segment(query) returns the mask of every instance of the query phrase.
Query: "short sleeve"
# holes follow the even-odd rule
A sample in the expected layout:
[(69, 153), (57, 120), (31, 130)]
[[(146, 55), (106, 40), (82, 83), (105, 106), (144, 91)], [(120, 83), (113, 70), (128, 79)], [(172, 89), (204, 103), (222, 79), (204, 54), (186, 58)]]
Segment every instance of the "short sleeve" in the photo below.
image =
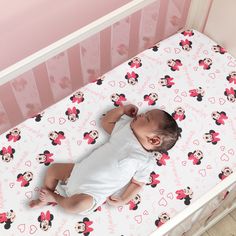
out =
[(127, 121), (129, 121), (133, 118), (128, 117), (130, 116), (124, 115), (116, 122), (111, 134), (112, 135), (117, 132), (117, 131), (123, 127), (125, 127), (123, 126), (129, 122)]
[(151, 172), (155, 169), (155, 163), (153, 159), (152, 161), (151, 157), (148, 162), (147, 162), (145, 166), (136, 171), (133, 177), (133, 179), (139, 182), (145, 183), (149, 183), (150, 181), (150, 176)]

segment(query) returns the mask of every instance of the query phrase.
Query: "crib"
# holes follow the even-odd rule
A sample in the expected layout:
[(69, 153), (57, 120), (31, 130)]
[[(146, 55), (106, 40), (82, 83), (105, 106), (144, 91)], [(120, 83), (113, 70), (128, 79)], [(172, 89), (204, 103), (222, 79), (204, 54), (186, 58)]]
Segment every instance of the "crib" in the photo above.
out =
[[(202, 234), (236, 207), (236, 173), (235, 148), (236, 132), (234, 125), (236, 70), (235, 50), (223, 40), (219, 38), (211, 25), (212, 12), (216, 10), (216, 4), (208, 0), (205, 11), (198, 7), (204, 16), (196, 24), (189, 15), (198, 1), (134, 0), (72, 33), (65, 37), (0, 71), (0, 150), (1, 164), (0, 197), (0, 235), (130, 235), (175, 236), (182, 235), (197, 236)], [(108, 140), (108, 135), (103, 132), (99, 122), (100, 116), (110, 108), (119, 106), (131, 101), (142, 110), (155, 107), (166, 110), (175, 118), (182, 129), (182, 137), (175, 147), (167, 153), (154, 153), (158, 164), (150, 175), (150, 181), (139, 195), (125, 206), (111, 207), (105, 203), (92, 214), (86, 217), (66, 214), (56, 206), (51, 204), (41, 209), (27, 209), (27, 201), (36, 196), (42, 183), (41, 177), (52, 162), (73, 162), (84, 159), (86, 154)], [(41, 226), (43, 220), (51, 221), (46, 230)], [(94, 136), (91, 143), (87, 138), (91, 132)], [(63, 196), (63, 190), (59, 185), (57, 189)], [(52, 139), (56, 133), (60, 139)], [(22, 178), (29, 173), (28, 180)], [(221, 40), (226, 45), (219, 45)], [(185, 28), (194, 26), (196, 29)]]

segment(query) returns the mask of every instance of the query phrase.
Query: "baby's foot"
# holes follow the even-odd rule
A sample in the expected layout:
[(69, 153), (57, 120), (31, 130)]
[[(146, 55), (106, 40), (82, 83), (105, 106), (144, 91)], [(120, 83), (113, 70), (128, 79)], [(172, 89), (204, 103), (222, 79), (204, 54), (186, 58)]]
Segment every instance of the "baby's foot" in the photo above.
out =
[(39, 199), (35, 200), (31, 200), (29, 203), (29, 206), (32, 208), (39, 208), (46, 205), (48, 203), (43, 202)]
[(41, 201), (47, 204), (49, 202), (55, 202), (55, 200), (53, 196), (53, 193), (51, 191), (44, 188), (43, 187), (40, 191), (39, 198)]

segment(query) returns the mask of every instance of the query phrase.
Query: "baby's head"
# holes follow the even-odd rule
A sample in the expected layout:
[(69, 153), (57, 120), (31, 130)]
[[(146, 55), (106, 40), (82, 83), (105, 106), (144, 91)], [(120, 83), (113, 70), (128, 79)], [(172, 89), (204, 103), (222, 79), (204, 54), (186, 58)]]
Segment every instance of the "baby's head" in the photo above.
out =
[(157, 109), (153, 109), (146, 112), (147, 113), (142, 113), (136, 116), (131, 122), (131, 127), (135, 135), (144, 148), (149, 151), (167, 151), (173, 147), (180, 136), (180, 129), (175, 121), (171, 115), (166, 112), (162, 110)]

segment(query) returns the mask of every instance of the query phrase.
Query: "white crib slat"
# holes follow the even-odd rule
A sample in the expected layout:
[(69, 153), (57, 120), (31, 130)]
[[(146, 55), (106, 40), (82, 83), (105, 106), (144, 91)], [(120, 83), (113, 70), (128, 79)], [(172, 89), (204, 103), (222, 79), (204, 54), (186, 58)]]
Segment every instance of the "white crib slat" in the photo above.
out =
[(236, 223), (236, 208), (235, 210), (230, 213), (230, 214)]
[(68, 49), (82, 41), (87, 38), (97, 33), (116, 22), (130, 15), (136, 11), (139, 10), (157, 0), (134, 0), (129, 3), (119, 8), (91, 23), (87, 25), (65, 37), (29, 56), (9, 67), (5, 69), (0, 72), (0, 85), (1, 85), (13, 79), (23, 73), (46, 61), (52, 57)]
[(234, 234), (231, 234), (236, 232), (236, 226), (235, 222), (231, 216), (229, 215), (227, 215), (219, 222), (210, 229), (208, 230), (208, 234), (211, 236), (228, 235), (232, 235)]

